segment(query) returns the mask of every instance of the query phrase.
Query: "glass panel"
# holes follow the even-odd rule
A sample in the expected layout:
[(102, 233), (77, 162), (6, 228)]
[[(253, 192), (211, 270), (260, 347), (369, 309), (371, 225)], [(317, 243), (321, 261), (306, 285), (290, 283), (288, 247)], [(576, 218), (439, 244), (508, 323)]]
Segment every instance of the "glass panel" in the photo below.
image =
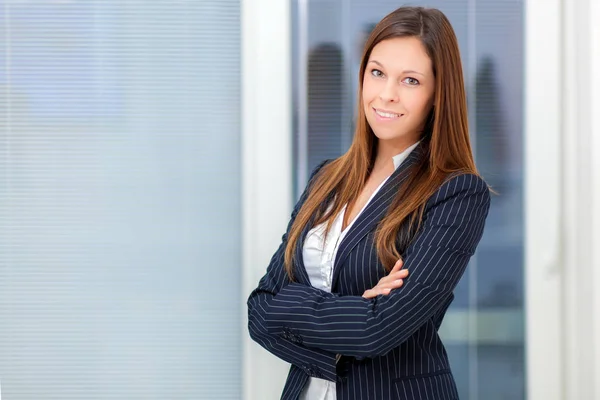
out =
[(0, 310), (0, 373), (3, 398), (14, 400), (45, 399), (239, 399), (241, 395), (241, 312), (240, 283), (241, 246), (240, 105), (240, 0), (175, 1), (170, 0), (20, 1), (0, 0)]
[[(524, 356), (523, 285), (523, 113), (523, 2), (519, 0), (498, 2), (494, 0), (435, 0), (424, 2), (415, 1), (410, 4), (440, 8), (449, 18), (458, 36), (462, 57), (468, 96), (472, 141), (480, 172), (498, 194), (493, 197), (486, 232), (466, 273), (455, 292), (456, 297), (440, 330), (446, 344), (462, 399), (523, 399), (525, 390)], [(398, 7), (398, 2), (390, 0), (293, 0), (293, 56), (296, 124), (294, 130), (296, 149), (307, 148), (306, 154), (296, 153), (297, 165), (306, 165), (306, 171), (296, 171), (298, 177), (304, 176), (324, 158), (337, 157), (347, 150), (352, 139), (357, 92), (357, 77), (362, 48), (366, 36), (381, 18)], [(307, 104), (307, 115), (298, 114), (302, 104)], [(296, 187), (301, 188), (306, 182), (297, 182)], [(305, 85), (306, 91), (298, 90), (299, 85)], [(306, 124), (297, 123), (304, 116)], [(297, 64), (306, 59), (306, 65)]]

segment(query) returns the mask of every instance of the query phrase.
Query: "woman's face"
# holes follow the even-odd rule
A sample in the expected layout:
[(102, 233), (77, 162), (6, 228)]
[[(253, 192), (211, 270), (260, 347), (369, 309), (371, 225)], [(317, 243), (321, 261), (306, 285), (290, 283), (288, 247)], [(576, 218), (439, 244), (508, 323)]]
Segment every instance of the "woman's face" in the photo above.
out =
[(388, 142), (396, 147), (407, 147), (419, 140), (422, 131), (434, 100), (435, 79), (433, 73), (431, 61), (419, 39), (414, 37), (404, 37), (385, 40), (379, 43), (373, 48), (368, 61), (363, 79), (362, 99), (365, 113), (368, 123), (379, 140)]

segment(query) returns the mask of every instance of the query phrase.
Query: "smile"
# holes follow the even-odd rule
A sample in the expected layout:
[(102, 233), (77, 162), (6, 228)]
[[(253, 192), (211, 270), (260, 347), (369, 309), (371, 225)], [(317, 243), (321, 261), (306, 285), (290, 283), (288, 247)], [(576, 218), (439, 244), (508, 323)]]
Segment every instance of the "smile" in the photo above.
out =
[(403, 114), (393, 113), (385, 111), (380, 110), (373, 108), (374, 112), (380, 117), (383, 119), (387, 120), (396, 119), (400, 118)]

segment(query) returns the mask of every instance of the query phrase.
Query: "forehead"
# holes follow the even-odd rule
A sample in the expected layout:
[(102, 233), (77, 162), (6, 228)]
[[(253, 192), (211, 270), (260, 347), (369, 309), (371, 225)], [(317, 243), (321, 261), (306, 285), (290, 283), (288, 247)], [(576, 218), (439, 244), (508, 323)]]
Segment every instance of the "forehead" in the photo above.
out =
[(403, 37), (389, 39), (379, 42), (373, 49), (369, 57), (369, 61), (375, 60), (382, 64), (386, 69), (399, 70), (413, 70), (427, 74), (432, 73), (431, 61), (423, 45), (419, 39), (415, 37)]

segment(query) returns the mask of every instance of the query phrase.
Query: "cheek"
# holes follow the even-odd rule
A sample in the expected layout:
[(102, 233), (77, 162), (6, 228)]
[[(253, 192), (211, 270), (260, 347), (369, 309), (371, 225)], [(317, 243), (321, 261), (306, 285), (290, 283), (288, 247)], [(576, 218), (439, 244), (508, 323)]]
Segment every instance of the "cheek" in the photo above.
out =
[(413, 94), (412, 96), (408, 96), (405, 98), (404, 105), (412, 114), (421, 116), (424, 115), (426, 116), (428, 114), (431, 107), (432, 100), (431, 100), (430, 96), (421, 94)]
[(366, 106), (373, 101), (373, 99), (377, 97), (378, 91), (378, 84), (368, 79), (365, 79), (363, 83), (362, 93), (361, 93), (364, 105)]
[(364, 106), (367, 106), (370, 101), (371, 98), (370, 93), (370, 89), (368, 85), (363, 85), (362, 91), (361, 93), (362, 99)]

